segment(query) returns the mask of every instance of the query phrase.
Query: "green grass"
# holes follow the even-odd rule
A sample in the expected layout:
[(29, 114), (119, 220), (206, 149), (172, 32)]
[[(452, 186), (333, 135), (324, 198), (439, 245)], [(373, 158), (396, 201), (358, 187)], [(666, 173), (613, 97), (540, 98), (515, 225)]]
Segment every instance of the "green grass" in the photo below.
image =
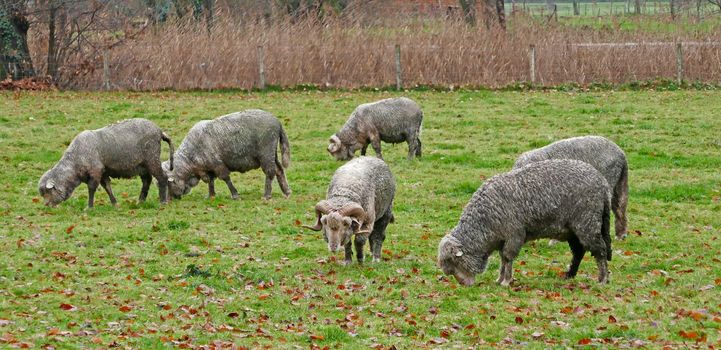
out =
[[(67, 349), (104, 347), (161, 348), (226, 341), (250, 348), (288, 348), (299, 347), (366, 348), (377, 344), (402, 348), (467, 346), (515, 348), (524, 344), (532, 348), (574, 347), (587, 342), (598, 347), (635, 346), (684, 348), (695, 344), (694, 333), (703, 339), (699, 345), (719, 344), (721, 328), (721, 200), (721, 91), (536, 92), (408, 92), (424, 108), (423, 159), (405, 161), (406, 145), (383, 145), (384, 154), (396, 177), (395, 223), (389, 226), (382, 263), (340, 266), (341, 255), (330, 257), (321, 236), (298, 227), (298, 223), (313, 223), (313, 204), (323, 198), (332, 173), (340, 164), (325, 153), (327, 138), (339, 128), (357, 104), (396, 95), (391, 92), (312, 92), (251, 93), (0, 93), (0, 251), (0, 347), (26, 345)], [(518, 153), (562, 138), (584, 134), (606, 135), (626, 150), (630, 164), (629, 239), (615, 242), (610, 285), (597, 285), (595, 263), (587, 256), (575, 281), (564, 281), (557, 276), (570, 261), (570, 250), (563, 244), (548, 246), (545, 241), (527, 243), (514, 265), (517, 281), (511, 289), (494, 285), (500, 260), (495, 254), (476, 285), (465, 289), (443, 276), (434, 262), (439, 239), (455, 225), (466, 202), (484, 179), (509, 169)], [(232, 201), (224, 184), (218, 183), (216, 200), (206, 199), (207, 188), (203, 183), (187, 197), (159, 207), (154, 186), (146, 204), (136, 204), (140, 179), (113, 181), (120, 208), (111, 207), (105, 193), (99, 190), (94, 210), (84, 210), (88, 192), (82, 184), (68, 201), (51, 210), (40, 205), (36, 185), (40, 175), (57, 161), (73, 136), (83, 129), (98, 128), (123, 118), (145, 116), (167, 130), (177, 145), (195, 121), (247, 108), (264, 108), (280, 117), (292, 143), (292, 164), (287, 176), (294, 193), (285, 200), (274, 183), (274, 199), (262, 201), (263, 176), (259, 170), (232, 176), (242, 200)]]

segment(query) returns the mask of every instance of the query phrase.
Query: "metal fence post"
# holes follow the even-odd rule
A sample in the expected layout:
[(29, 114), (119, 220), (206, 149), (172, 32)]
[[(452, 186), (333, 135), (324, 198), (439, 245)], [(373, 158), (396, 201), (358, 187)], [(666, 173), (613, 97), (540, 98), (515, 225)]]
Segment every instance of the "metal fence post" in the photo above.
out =
[(401, 63), (401, 56), (400, 45), (396, 43), (395, 48), (395, 54), (396, 76), (396, 86), (397, 90), (401, 90), (402, 88), (402, 81), (401, 74), (402, 70)]
[(264, 90), (266, 87), (265, 75), (264, 58), (264, 49), (262, 45), (259, 45), (257, 48), (258, 57), (259, 77), (259, 89)]

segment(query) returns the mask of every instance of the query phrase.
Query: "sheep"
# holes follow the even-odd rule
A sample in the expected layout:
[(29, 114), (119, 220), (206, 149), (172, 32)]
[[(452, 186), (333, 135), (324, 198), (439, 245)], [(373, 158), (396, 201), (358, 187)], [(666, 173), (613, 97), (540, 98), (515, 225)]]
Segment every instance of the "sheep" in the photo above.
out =
[(612, 141), (600, 136), (583, 136), (560, 140), (541, 148), (525, 152), (516, 161), (513, 168), (516, 169), (536, 161), (552, 159), (572, 159), (586, 162), (598, 170), (605, 178), (612, 189), (612, 198), (611, 203), (615, 218), (615, 233), (617, 239), (624, 239), (627, 234), (627, 222), (626, 211), (628, 199), (628, 165), (624, 151)]
[(157, 181), (159, 190), (160, 202), (164, 204), (168, 202), (167, 187), (167, 178), (162, 169), (160, 160), (161, 140), (167, 142), (170, 148), (169, 168), (173, 166), (173, 145), (170, 137), (151, 121), (145, 119), (137, 118), (122, 121), (97, 130), (86, 130), (80, 133), (74, 138), (57, 164), (43, 175), (39, 182), (39, 193), (44, 199), (44, 205), (53, 207), (68, 199), (81, 182), (86, 183), (89, 191), (88, 208), (93, 208), (95, 191), (100, 184), (108, 194), (112, 205), (117, 206), (117, 201), (111, 189), (110, 178), (130, 178), (140, 175), (142, 182), (142, 188), (138, 201), (142, 202), (146, 199), (153, 176)]
[[(242, 173), (259, 168), (266, 174), (264, 199), (271, 199), (272, 181), (276, 176), (281, 189), (287, 199), (291, 193), (285, 173), (290, 163), (290, 146), (288, 138), (279, 120), (272, 114), (263, 110), (251, 109), (222, 116), (212, 120), (204, 120), (197, 123), (192, 127), (176, 152), (175, 157), (175, 168), (171, 171), (166, 163), (162, 164), (168, 175), (171, 196), (175, 199), (179, 199), (197, 185), (200, 179), (208, 183), (208, 198), (215, 198), (214, 180), (218, 178), (224, 181), (229, 189), (233, 200), (239, 199), (238, 193), (230, 178), (230, 172), (237, 171)], [(278, 143), (281, 150), (281, 160), (277, 156)]]
[(334, 174), (328, 189), (326, 199), (319, 202), (315, 205), (316, 221), (314, 226), (302, 226), (315, 231), (322, 231), (329, 250), (335, 253), (341, 245), (345, 247), (345, 264), (350, 264), (352, 260), (351, 237), (355, 235), (355, 242), (356, 255), (358, 263), (362, 263), (364, 259), (363, 248), (367, 238), (370, 242), (373, 263), (381, 260), (382, 245), (385, 239), (385, 231), (388, 224), (394, 221), (392, 209), (395, 191), (395, 180), (387, 164), (381, 159), (369, 157), (359, 157), (338, 168)]
[(485, 271), (489, 255), (497, 249), (501, 257), (500, 275), (496, 282), (508, 287), (512, 281), (512, 263), (525, 242), (543, 238), (552, 238), (569, 243), (573, 256), (569, 269), (565, 274), (565, 278), (573, 278), (586, 251), (590, 251), (595, 258), (599, 271), (598, 282), (608, 284), (608, 273), (607, 260), (611, 261), (611, 240), (609, 232), (610, 208), (610, 189), (605, 179), (595, 168), (584, 162), (573, 160), (549, 160), (532, 163), (521, 168), (492, 177), (476, 191), (464, 209), (458, 224), (439, 243), (437, 263), (445, 274), (454, 276), (461, 285), (472, 285), (475, 281), (475, 275)]
[(373, 103), (362, 104), (355, 109), (340, 131), (330, 137), (330, 143), (327, 148), (328, 152), (338, 160), (348, 160), (354, 157), (354, 153), (361, 148), (361, 155), (365, 155), (369, 143), (371, 144), (378, 158), (382, 158), (380, 141), (391, 143), (407, 142), (409, 146), (408, 159), (412, 159), (416, 156), (421, 157), (421, 142), (419, 138), (421, 129), (423, 114), (417, 103), (405, 97), (380, 100)]

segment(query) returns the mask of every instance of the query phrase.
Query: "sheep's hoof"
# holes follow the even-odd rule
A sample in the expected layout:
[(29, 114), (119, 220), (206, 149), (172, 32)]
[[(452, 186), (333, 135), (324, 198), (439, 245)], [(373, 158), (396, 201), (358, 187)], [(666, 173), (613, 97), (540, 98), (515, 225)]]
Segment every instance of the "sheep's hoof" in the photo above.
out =
[(341, 263), (343, 266), (347, 266), (352, 264), (352, 260), (345, 260)]
[(372, 263), (377, 263), (381, 262), (381, 258), (377, 257), (373, 257), (372, 259)]
[(263, 196), (263, 200), (267, 201), (271, 200), (272, 197), (270, 196)]
[(548, 245), (551, 246), (555, 245), (555, 244), (559, 243), (559, 241), (554, 239), (550, 239), (552, 240), (549, 240)]
[(231, 200), (235, 200), (236, 201), (240, 199), (241, 198), (237, 195), (232, 195), (231, 198)]
[(504, 287), (509, 287), (512, 282), (512, 280), (504, 280), (500, 282), (500, 285)]
[(627, 233), (624, 233), (620, 235), (616, 235), (616, 239), (619, 240), (623, 240), (627, 237)]
[(566, 280), (575, 278), (575, 274), (570, 274), (569, 272), (565, 272), (562, 278)]

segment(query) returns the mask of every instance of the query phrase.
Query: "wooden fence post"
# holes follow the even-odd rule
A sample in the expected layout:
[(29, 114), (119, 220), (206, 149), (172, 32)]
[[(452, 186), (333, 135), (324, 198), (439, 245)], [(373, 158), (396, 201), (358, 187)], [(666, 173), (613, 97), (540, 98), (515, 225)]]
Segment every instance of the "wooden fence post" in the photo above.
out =
[(676, 44), (676, 58), (677, 78), (677, 82), (680, 86), (683, 80), (683, 58), (682, 45), (680, 42)]
[(400, 45), (396, 43), (395, 48), (395, 54), (396, 76), (396, 87), (399, 92), (402, 88), (402, 79), (401, 74), (402, 70), (401, 63), (401, 56)]
[(265, 90), (266, 86), (265, 74), (264, 59), (264, 49), (262, 45), (259, 45), (257, 48), (258, 61), (259, 75), (259, 89), (264, 90)]
[(109, 74), (110, 76), (109, 67), (109, 54), (107, 49), (104, 49), (102, 55), (103, 62), (102, 83), (102, 87), (105, 91), (110, 90), (110, 79)]
[(536, 78), (536, 67), (535, 63), (536, 59), (536, 49), (534, 44), (531, 44), (530, 47), (529, 61), (530, 79), (532, 85), (535, 84)]

